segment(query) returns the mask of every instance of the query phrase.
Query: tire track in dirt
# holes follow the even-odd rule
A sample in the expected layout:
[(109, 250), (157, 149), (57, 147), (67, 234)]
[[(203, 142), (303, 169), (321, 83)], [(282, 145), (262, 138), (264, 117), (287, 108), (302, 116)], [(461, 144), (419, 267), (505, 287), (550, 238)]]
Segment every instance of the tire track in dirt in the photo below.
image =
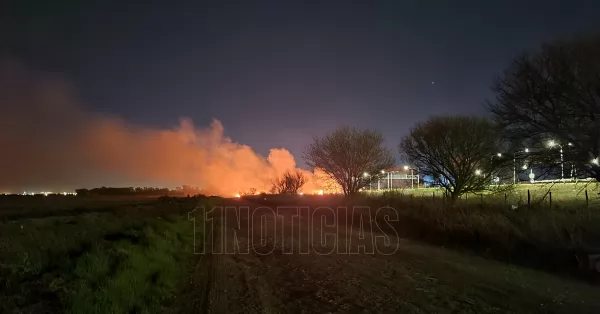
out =
[[(398, 251), (390, 255), (365, 253), (349, 254), (344, 250), (322, 255), (315, 248), (320, 248), (327, 251), (337, 246), (344, 247), (355, 246), (360, 237), (368, 238), (382, 235), (381, 231), (369, 230), (360, 235), (352, 225), (352, 220), (342, 219), (342, 225), (349, 227), (336, 230), (323, 226), (309, 212), (300, 215), (297, 221), (302, 226), (307, 226), (305, 234), (291, 228), (292, 219), (276, 220), (282, 217), (261, 219), (260, 215), (243, 218), (239, 224), (228, 221), (225, 230), (236, 231), (240, 248), (250, 248), (249, 252), (232, 254), (213, 254), (203, 266), (208, 268), (195, 272), (193, 281), (201, 282), (203, 277), (207, 285), (197, 291), (206, 293), (205, 301), (201, 298), (183, 313), (389, 313), (394, 312), (417, 313), (440, 312), (496, 313), (509, 312), (540, 312), (540, 304), (549, 304), (545, 309), (555, 305), (547, 293), (543, 294), (540, 289), (521, 285), (522, 275), (509, 268), (477, 258), (440, 248), (423, 245), (388, 234), (390, 241), (398, 241)], [(337, 231), (337, 242), (329, 242), (321, 247), (319, 234)], [(271, 209), (254, 204), (231, 201), (230, 205), (250, 206), (250, 212)], [(276, 224), (283, 223), (285, 229), (273, 233)], [(310, 249), (304, 254), (299, 253), (300, 244)], [(232, 245), (233, 238), (226, 237), (226, 245)], [(370, 252), (374, 242), (365, 240)], [(554, 289), (564, 289), (561, 284), (554, 284)], [(293, 215), (293, 212), (283, 211), (280, 215)], [(289, 253), (287, 245), (292, 245), (295, 249)], [(565, 305), (558, 312), (571, 309)], [(306, 224), (311, 219), (315, 219), (314, 224)], [(528, 295), (528, 300), (523, 300), (522, 295)], [(307, 236), (314, 231), (314, 237)], [(380, 237), (374, 241), (384, 241)], [(471, 268), (470, 263), (477, 264)]]
[[(237, 230), (238, 246), (251, 248), (247, 254), (206, 254), (203, 266), (209, 269), (196, 272), (194, 277), (204, 277), (206, 284), (203, 291), (209, 296), (205, 300), (201, 298), (192, 306), (194, 310), (181, 313), (303, 313), (326, 312), (359, 312), (383, 309), (384, 305), (400, 304), (394, 300), (393, 293), (400, 292), (393, 288), (395, 278), (381, 278), (375, 269), (366, 266), (365, 259), (374, 259), (373, 255), (355, 255), (339, 254), (320, 255), (311, 250), (306, 254), (300, 254), (296, 251), (291, 254), (284, 253), (283, 243), (299, 248), (302, 240), (304, 246), (312, 247), (316, 239), (308, 238), (306, 233), (302, 238), (297, 234), (293, 234), (289, 225), (284, 227), (285, 232), (274, 234), (270, 233), (279, 221), (265, 220), (261, 234), (260, 217), (253, 219), (251, 214), (246, 220), (242, 217), (239, 227), (235, 224), (223, 224), (226, 231)], [(328, 245), (347, 245), (346, 239), (338, 239), (337, 243), (328, 242)], [(221, 223), (215, 223), (213, 233), (219, 235)], [(270, 209), (251, 204), (251, 211)], [(226, 237), (224, 245), (233, 245), (231, 237)], [(218, 247), (221, 237), (216, 236), (214, 247)], [(304, 223), (311, 216), (302, 216), (298, 218)], [(311, 231), (321, 232), (320, 226), (313, 226)]]
[[(221, 224), (220, 218), (214, 220), (212, 231), (214, 241), (205, 245), (206, 250), (204, 255), (200, 255), (194, 269), (190, 282), (171, 312), (178, 313), (284, 313), (279, 300), (274, 297), (274, 290), (265, 279), (264, 274), (269, 272), (269, 268), (264, 265), (252, 249), (251, 239), (243, 236), (238, 237), (241, 246), (250, 246), (249, 254), (223, 254), (222, 248), (232, 245), (233, 238), (229, 237), (224, 238), (227, 243), (222, 242), (222, 231), (237, 229), (237, 226)], [(221, 217), (216, 211), (214, 217)], [(248, 224), (245, 220), (242, 225)], [(225, 230), (221, 230), (222, 225)]]

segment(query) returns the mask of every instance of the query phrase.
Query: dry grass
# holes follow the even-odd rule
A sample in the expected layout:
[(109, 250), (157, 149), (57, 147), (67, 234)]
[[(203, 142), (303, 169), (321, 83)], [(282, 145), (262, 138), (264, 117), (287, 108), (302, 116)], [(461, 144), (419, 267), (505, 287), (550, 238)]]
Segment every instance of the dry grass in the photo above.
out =
[(600, 231), (597, 227), (600, 223), (600, 210), (574, 204), (570, 206), (554, 206), (550, 208), (544, 204), (532, 204), (531, 207), (523, 206), (513, 209), (502, 202), (492, 203), (479, 203), (462, 201), (452, 204), (448, 201), (437, 199), (412, 198), (396, 193), (389, 192), (377, 197), (370, 196), (358, 202), (370, 205), (371, 209), (389, 206), (401, 217), (394, 227), (401, 235), (434, 244), (476, 251), (486, 256), (536, 268), (569, 273), (579, 273), (581, 268), (586, 268), (587, 254), (600, 253)]

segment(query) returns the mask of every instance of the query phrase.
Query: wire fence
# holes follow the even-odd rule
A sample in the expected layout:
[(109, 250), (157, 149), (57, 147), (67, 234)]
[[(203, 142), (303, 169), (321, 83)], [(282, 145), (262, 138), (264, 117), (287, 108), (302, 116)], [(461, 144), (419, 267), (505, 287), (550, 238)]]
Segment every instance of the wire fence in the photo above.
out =
[[(587, 184), (565, 183), (523, 184), (517, 185), (511, 188), (507, 188), (504, 192), (491, 193), (491, 192), (465, 194), (455, 201), (464, 204), (478, 204), (505, 205), (511, 208), (534, 207), (565, 208), (579, 207), (594, 208), (600, 208), (600, 188), (596, 182)], [(446, 204), (450, 203), (447, 193), (443, 189), (437, 188), (421, 188), (417, 189), (402, 189), (371, 191), (367, 191), (367, 194), (374, 196), (381, 196), (399, 198), (408, 201), (416, 201), (424, 203), (430, 203), (432, 202)]]

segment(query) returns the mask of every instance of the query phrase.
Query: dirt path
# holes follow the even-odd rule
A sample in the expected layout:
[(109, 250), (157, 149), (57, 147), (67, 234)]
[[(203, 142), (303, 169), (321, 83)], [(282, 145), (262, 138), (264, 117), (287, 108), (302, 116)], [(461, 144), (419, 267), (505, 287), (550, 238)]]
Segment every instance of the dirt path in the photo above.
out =
[[(414, 243), (392, 236), (383, 239), (378, 231), (359, 233), (356, 220), (352, 223), (344, 217), (337, 223), (344, 228), (324, 227), (317, 223), (308, 228), (314, 208), (299, 212), (299, 217), (293, 217), (296, 209), (283, 209), (273, 216), (271, 209), (240, 200), (234, 200), (226, 204), (242, 208), (240, 217), (215, 218), (213, 234), (226, 233), (227, 237), (217, 236), (207, 247), (207, 254), (199, 256), (188, 287), (178, 300), (175, 312), (186, 313), (390, 313), (394, 312), (417, 313), (491, 313), (520, 312), (525, 313), (600, 312), (598, 288), (554, 277), (547, 274), (519, 268), (448, 250)], [(399, 249), (392, 255), (337, 252), (337, 248), (354, 247), (364, 243), (367, 253), (373, 248), (371, 237), (377, 237), (378, 245), (387, 240)], [(337, 242), (331, 238), (322, 246), (320, 233), (338, 231)], [(221, 246), (233, 248), (236, 243), (241, 250), (233, 254), (221, 254)], [(328, 224), (333, 222), (331, 215), (325, 214)], [(224, 212), (235, 213), (235, 209), (229, 208)], [(248, 215), (244, 215), (244, 206), (248, 206)], [(333, 249), (333, 254), (319, 254)], [(314, 238), (307, 237), (312, 232)]]

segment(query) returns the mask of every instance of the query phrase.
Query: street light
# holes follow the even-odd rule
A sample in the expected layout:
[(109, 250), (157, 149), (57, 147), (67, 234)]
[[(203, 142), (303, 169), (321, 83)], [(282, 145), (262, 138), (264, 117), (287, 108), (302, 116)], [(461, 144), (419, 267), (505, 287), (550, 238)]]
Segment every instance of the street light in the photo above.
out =
[[(516, 184), (516, 154), (519, 153), (523, 152), (528, 153), (530, 149), (526, 148), (525, 149), (521, 151), (517, 151), (513, 153), (513, 184)], [(522, 169), (526, 170), (527, 168), (525, 164)]]
[(597, 166), (600, 165), (600, 161), (598, 157), (591, 160), (592, 165), (593, 164)]
[[(498, 153), (494, 155), (491, 155), (490, 158), (490, 171), (491, 169), (490, 176), (491, 180), (492, 178), (492, 184), (493, 182), (494, 174), (492, 170), (494, 168), (493, 165), (493, 158), (496, 157), (500, 158), (502, 157), (502, 153)], [(499, 181), (498, 182), (499, 184)]]
[[(560, 149), (561, 169), (561, 180), (564, 180), (564, 167), (563, 150), (562, 145), (553, 140), (551, 140), (548, 142), (548, 146), (551, 148), (558, 146)], [(572, 146), (571, 142), (567, 144), (570, 146)]]
[[(378, 189), (377, 189), (378, 191), (381, 190), (381, 185), (380, 187), (381, 179), (382, 178), (378, 178)], [(384, 170), (379, 171), (382, 173), (380, 174), (384, 174), (387, 172)], [(389, 177), (389, 174), (388, 175)]]

